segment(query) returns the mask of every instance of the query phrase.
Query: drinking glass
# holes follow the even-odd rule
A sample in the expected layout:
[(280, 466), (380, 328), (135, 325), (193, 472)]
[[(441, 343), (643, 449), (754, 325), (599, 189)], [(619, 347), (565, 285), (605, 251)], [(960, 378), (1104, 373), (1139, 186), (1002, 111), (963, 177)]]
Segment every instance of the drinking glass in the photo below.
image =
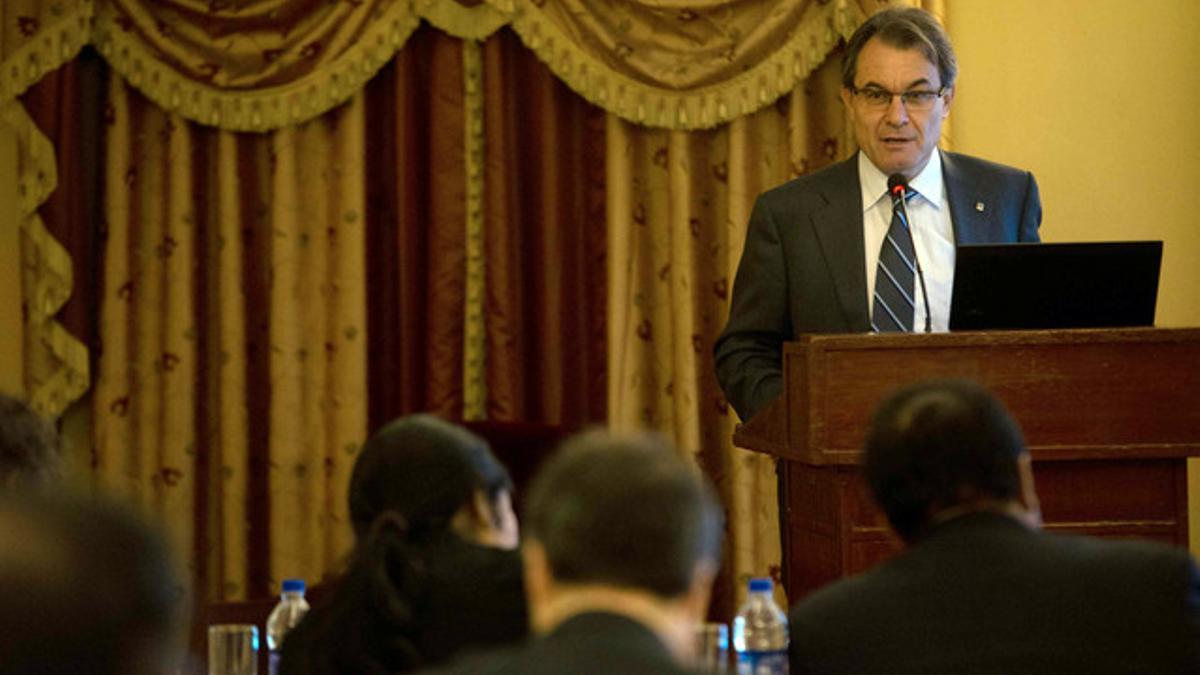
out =
[(729, 659), (729, 647), (728, 626), (723, 623), (706, 623), (696, 626), (696, 666), (699, 670), (716, 675), (724, 675), (728, 673)]
[(208, 675), (257, 675), (259, 639), (257, 626), (250, 624), (216, 624), (208, 627)]

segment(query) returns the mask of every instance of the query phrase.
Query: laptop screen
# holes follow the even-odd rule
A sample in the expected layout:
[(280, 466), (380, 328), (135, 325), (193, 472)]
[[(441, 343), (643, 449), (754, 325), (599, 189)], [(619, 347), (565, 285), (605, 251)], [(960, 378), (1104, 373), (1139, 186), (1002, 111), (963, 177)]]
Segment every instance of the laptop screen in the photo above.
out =
[(1162, 248), (1162, 241), (1063, 243), (1029, 243), (961, 245), (957, 248), (949, 327), (954, 330), (1085, 328), (1152, 326), (1154, 321)]

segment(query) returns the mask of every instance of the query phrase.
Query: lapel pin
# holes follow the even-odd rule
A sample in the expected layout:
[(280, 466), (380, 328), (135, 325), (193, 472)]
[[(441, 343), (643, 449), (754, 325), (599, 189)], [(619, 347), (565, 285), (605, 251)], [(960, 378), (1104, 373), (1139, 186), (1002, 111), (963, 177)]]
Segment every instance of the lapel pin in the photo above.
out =
[(976, 211), (978, 212), (982, 212), (985, 210), (985, 206), (983, 202), (976, 202), (975, 207)]

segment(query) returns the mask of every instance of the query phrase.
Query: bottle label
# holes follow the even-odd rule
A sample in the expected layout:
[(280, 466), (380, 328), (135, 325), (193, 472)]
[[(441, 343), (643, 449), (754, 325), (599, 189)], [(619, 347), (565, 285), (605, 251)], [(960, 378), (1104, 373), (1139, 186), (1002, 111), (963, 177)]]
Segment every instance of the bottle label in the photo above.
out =
[(746, 651), (738, 654), (737, 675), (787, 675), (789, 668), (787, 650), (777, 650), (775, 651)]

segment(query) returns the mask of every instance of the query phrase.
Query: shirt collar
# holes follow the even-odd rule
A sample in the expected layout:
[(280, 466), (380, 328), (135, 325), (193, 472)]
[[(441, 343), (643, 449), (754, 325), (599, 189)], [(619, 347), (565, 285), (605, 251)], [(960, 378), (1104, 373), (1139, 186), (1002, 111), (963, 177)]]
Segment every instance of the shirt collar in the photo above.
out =
[[(862, 204), (864, 213), (875, 207), (879, 201), (887, 196), (887, 177), (870, 160), (861, 150), (858, 154), (858, 168), (860, 181)], [(912, 189), (934, 207), (940, 209), (943, 200), (944, 186), (940, 156), (940, 151), (935, 150), (924, 168), (910, 183)]]

